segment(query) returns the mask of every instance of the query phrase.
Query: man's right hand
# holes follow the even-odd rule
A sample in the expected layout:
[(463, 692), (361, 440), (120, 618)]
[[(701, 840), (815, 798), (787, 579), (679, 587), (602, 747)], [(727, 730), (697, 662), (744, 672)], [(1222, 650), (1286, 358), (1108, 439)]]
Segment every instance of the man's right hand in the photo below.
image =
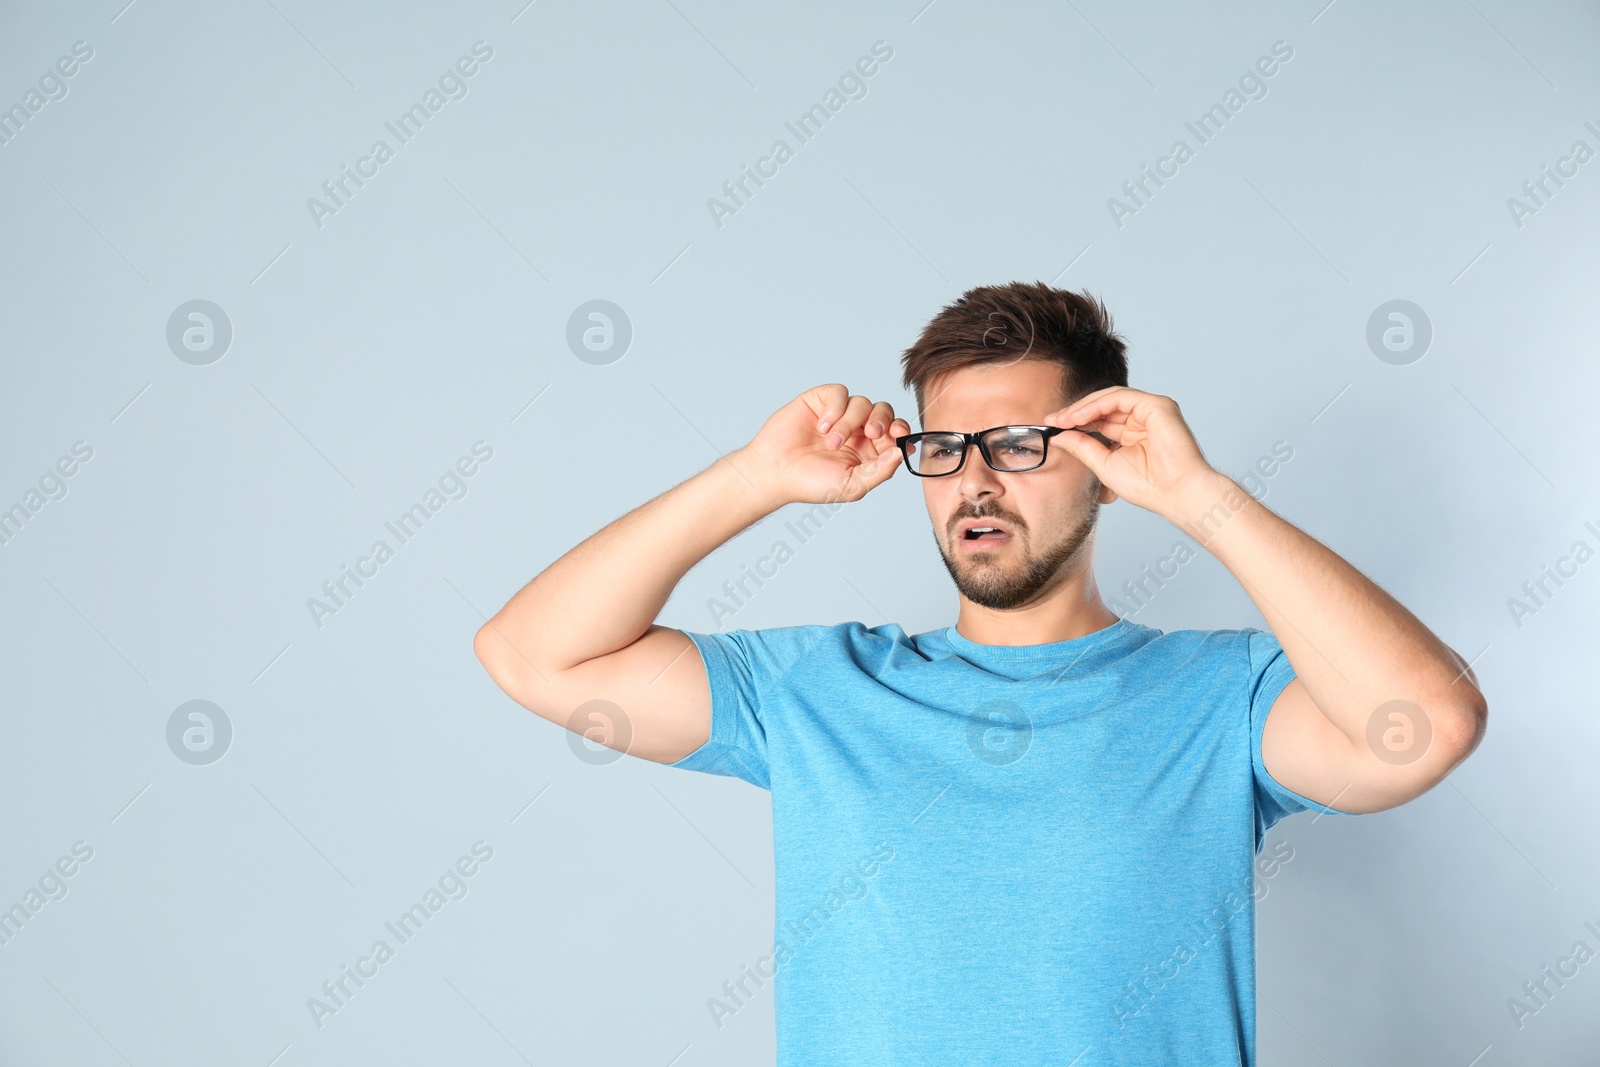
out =
[(850, 394), (844, 385), (835, 383), (811, 388), (773, 414), (749, 444), (740, 449), (734, 462), (770, 490), (777, 505), (793, 502), (819, 503), (858, 500), (891, 476), (903, 457), (893, 438), (912, 432), (907, 421), (895, 417), (891, 404)]

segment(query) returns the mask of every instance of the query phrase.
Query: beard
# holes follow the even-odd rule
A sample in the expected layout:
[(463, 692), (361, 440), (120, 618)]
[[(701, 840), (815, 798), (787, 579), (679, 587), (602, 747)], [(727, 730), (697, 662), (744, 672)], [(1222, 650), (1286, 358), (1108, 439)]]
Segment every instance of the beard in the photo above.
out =
[(1058, 540), (1038, 552), (1032, 550), (1031, 537), (1013, 523), (1013, 541), (1001, 549), (978, 553), (963, 553), (958, 560), (948, 554), (941, 539), (936, 535), (935, 540), (942, 560), (961, 596), (977, 605), (994, 610), (1014, 610), (1032, 602), (1066, 571), (1083, 551), (1093, 533), (1098, 518), (1100, 485), (1097, 478), (1073, 515), (1072, 528)]

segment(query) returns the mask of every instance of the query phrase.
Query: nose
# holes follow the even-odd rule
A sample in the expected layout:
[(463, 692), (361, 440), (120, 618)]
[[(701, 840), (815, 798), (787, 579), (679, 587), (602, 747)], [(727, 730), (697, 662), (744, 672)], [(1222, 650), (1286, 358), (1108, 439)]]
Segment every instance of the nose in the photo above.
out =
[(961, 469), (954, 477), (958, 479), (958, 487), (963, 497), (971, 502), (996, 495), (1003, 490), (1003, 484), (999, 478), (998, 473), (986, 463), (976, 443), (968, 444), (968, 451)]

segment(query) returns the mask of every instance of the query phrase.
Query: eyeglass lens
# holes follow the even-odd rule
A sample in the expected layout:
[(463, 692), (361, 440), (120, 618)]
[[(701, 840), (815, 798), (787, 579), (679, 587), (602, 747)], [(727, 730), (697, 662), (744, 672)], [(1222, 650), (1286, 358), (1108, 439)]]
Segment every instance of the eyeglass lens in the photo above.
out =
[[(1038, 430), (1025, 427), (1001, 427), (992, 431), (983, 439), (996, 469), (1010, 471), (1025, 470), (1041, 465), (1044, 453), (1044, 435)], [(961, 462), (963, 440), (957, 435), (934, 432), (926, 435), (910, 450), (910, 466), (915, 474), (938, 475), (954, 472)]]

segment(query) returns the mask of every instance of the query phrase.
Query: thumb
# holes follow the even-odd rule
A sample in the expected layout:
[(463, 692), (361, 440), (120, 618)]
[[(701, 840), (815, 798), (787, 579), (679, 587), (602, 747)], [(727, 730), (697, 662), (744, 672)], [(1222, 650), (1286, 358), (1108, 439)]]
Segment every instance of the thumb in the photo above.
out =
[(850, 476), (852, 486), (859, 487), (862, 497), (892, 476), (902, 458), (902, 452), (897, 448), (889, 448), (874, 458), (862, 462), (852, 469)]

